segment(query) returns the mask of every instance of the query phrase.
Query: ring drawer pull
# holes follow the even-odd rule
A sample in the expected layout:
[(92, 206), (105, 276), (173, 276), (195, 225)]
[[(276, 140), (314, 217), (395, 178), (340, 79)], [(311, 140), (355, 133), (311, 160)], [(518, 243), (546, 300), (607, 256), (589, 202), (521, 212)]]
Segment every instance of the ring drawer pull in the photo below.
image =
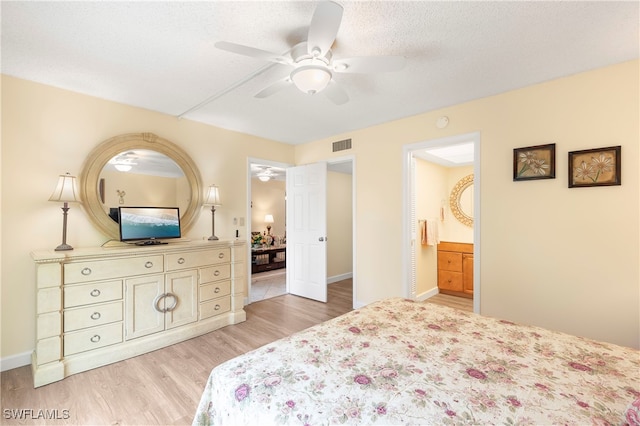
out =
[(145, 264), (145, 267), (148, 268), (148, 269), (153, 267), (153, 262), (149, 261), (148, 260)]
[(220, 275), (220, 271), (218, 270), (217, 269), (214, 273), (214, 277), (215, 275), (216, 277)]
[(161, 313), (165, 313), (166, 311), (166, 309), (159, 306), (159, 302), (164, 298), (166, 297), (166, 293), (165, 293), (158, 295), (153, 302), (153, 306), (156, 311)]
[(216, 304), (214, 310), (216, 310), (216, 311), (221, 309), (221, 306), (218, 304)]
[(220, 292), (220, 288), (218, 287), (216, 287), (214, 291), (214, 293), (219, 293)]
[(181, 257), (181, 259), (180, 257), (177, 261), (177, 263), (182, 265), (183, 264), (185, 263), (185, 259)]
[(97, 320), (101, 318), (101, 316), (100, 312), (94, 312), (90, 317), (92, 318), (90, 319)]
[(99, 335), (95, 335), (90, 338), (90, 341), (94, 343), (98, 343), (100, 341), (101, 337)]
[(100, 296), (101, 293), (99, 289), (95, 289), (91, 291), (90, 294), (92, 297), (96, 297)]
[(165, 297), (169, 297), (173, 298), (173, 304), (170, 306), (165, 308), (165, 312), (169, 312), (173, 311), (176, 307), (178, 303), (178, 299), (177, 296), (169, 292), (170, 293), (166, 293)]
[(225, 254), (221, 252), (221, 254), (220, 252), (218, 256), (221, 260), (222, 259), (226, 256), (223, 255)]
[(92, 272), (92, 270), (88, 267), (86, 267), (82, 269), (81, 272), (82, 275), (87, 276), (91, 274)]

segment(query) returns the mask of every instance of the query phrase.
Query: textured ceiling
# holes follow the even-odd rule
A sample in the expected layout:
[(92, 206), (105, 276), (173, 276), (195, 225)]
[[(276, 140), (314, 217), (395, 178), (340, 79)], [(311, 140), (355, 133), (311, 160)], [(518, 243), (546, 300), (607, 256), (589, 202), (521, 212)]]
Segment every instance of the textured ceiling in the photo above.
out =
[(317, 2), (262, 1), (204, 2), (2, 2), (2, 72), (9, 75), (291, 144), (308, 142), (389, 121), (639, 57), (639, 2), (449, 2), (411, 1), (391, 2), (345, 1), (341, 25), (332, 51), (334, 58), (379, 55), (403, 55), (408, 61), (402, 72), (378, 74), (334, 74), (334, 79), (348, 94), (350, 101), (338, 107), (321, 94), (307, 95), (291, 87), (262, 100), (253, 97), (257, 92), (289, 73), (291, 68), (219, 50), (213, 45), (220, 39), (282, 54), (304, 39)]

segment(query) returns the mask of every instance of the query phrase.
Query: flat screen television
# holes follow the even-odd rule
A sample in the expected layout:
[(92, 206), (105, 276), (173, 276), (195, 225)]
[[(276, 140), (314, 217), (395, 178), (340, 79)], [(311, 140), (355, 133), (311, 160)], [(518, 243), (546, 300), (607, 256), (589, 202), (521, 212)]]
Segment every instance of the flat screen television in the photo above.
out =
[(180, 216), (178, 207), (125, 207), (121, 206), (118, 208), (120, 241), (141, 245), (167, 244), (161, 240), (168, 239), (181, 238)]

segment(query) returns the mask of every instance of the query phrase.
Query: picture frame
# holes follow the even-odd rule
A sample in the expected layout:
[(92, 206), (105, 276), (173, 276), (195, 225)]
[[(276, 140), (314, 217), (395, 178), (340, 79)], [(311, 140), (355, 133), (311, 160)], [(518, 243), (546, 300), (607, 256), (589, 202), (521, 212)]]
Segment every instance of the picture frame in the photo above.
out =
[(556, 165), (556, 155), (555, 157), (556, 146), (555, 142), (550, 144), (540, 145), (518, 148), (513, 149), (513, 181), (522, 181), (544, 179), (555, 179)]
[(621, 146), (612, 146), (608, 147), (568, 152), (568, 187), (570, 188), (621, 185)]

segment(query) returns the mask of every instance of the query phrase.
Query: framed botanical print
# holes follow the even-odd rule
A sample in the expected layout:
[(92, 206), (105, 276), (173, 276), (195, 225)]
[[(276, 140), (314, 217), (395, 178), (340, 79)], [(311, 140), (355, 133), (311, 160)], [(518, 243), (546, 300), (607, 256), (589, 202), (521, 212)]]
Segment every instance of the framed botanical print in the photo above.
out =
[(621, 185), (621, 146), (613, 146), (611, 147), (601, 148), (569, 152), (568, 159), (569, 180), (568, 184), (568, 188), (581, 187), (606, 186)]
[(521, 148), (517, 148), (513, 150), (513, 180), (517, 181), (543, 179), (555, 179), (555, 143), (552, 144), (540, 145)]

